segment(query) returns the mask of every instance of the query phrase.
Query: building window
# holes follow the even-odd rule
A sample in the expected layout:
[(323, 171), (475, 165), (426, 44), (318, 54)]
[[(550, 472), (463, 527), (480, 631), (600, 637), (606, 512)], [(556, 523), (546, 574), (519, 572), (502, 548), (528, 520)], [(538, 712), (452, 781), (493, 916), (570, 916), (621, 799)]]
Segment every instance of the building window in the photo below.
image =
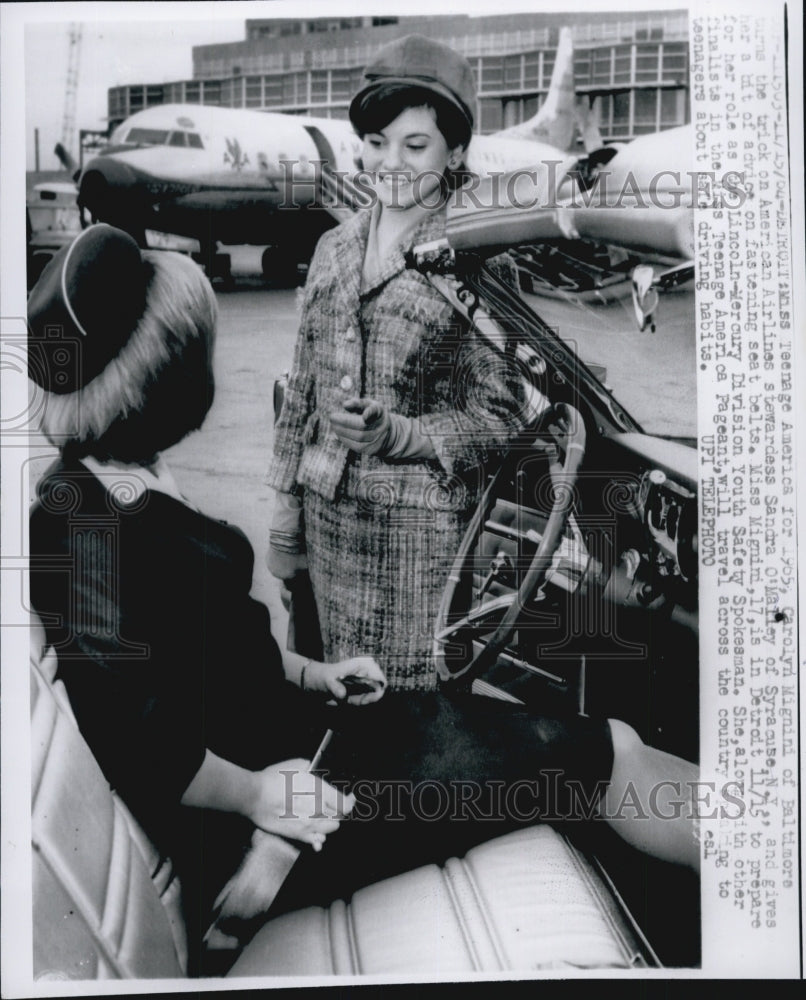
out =
[(340, 69), (335, 69), (331, 71), (331, 99), (334, 101), (348, 101), (353, 92), (352, 75), (351, 70)]
[(209, 80), (203, 82), (203, 94), (202, 103), (209, 105), (220, 105), (221, 101), (221, 82), (217, 80)]
[(503, 88), (503, 59), (500, 57), (484, 57), (481, 61), (481, 91), (500, 90)]
[(530, 89), (537, 90), (539, 86), (540, 56), (538, 52), (532, 52), (524, 54), (524, 74), (523, 81), (524, 89)]
[(503, 128), (503, 111), (502, 102), (496, 98), (491, 100), (482, 100), (479, 102), (480, 108), (480, 132), (487, 133), (498, 131)]
[(613, 51), (611, 47), (594, 50), (593, 55), (593, 60), (592, 83), (595, 85), (603, 85), (608, 86), (612, 84), (612, 69)]
[(633, 134), (638, 135), (658, 131), (657, 112), (657, 90), (635, 90), (634, 95), (634, 113)]
[(618, 46), (614, 48), (613, 73), (612, 80), (614, 84), (622, 83), (627, 84), (632, 82), (632, 46)]
[(688, 74), (688, 51), (686, 43), (666, 43), (662, 48), (662, 68), (661, 77), (665, 80), (672, 79), (682, 82), (687, 82)]
[(591, 69), (592, 63), (590, 50), (575, 51), (574, 58), (574, 76), (576, 84), (585, 85), (591, 82)]
[(312, 71), (310, 75), (310, 100), (312, 104), (322, 104), (328, 101), (328, 71)]
[(632, 133), (630, 115), (630, 92), (616, 93), (612, 97), (611, 138), (624, 138), (629, 137)]
[(687, 94), (683, 88), (674, 90), (661, 90), (660, 95), (660, 129), (665, 129), (685, 124), (686, 120)]
[(537, 97), (530, 97), (525, 99), (521, 103), (521, 122), (527, 121), (537, 113), (540, 103)]
[(309, 104), (308, 89), (308, 80), (306, 72), (288, 73), (283, 79), (283, 104)]
[(659, 72), (660, 54), (656, 45), (636, 45), (635, 49), (636, 53), (635, 62), (635, 82), (653, 82), (658, 80)]
[(594, 97), (590, 110), (591, 120), (597, 122), (603, 139), (607, 139), (610, 135), (611, 129), (612, 107), (612, 100), (610, 95)]
[(201, 85), (199, 81), (188, 81), (186, 84), (186, 90), (185, 99), (187, 103), (200, 103), (200, 87)]
[(264, 107), (275, 107), (283, 104), (283, 78), (279, 75), (270, 75), (264, 77)]
[(523, 86), (522, 81), (522, 57), (518, 55), (506, 57), (504, 61), (504, 84), (506, 89), (517, 90), (521, 90)]
[(245, 81), (246, 91), (246, 108), (259, 108), (263, 106), (262, 83), (262, 78), (259, 76), (248, 76)]

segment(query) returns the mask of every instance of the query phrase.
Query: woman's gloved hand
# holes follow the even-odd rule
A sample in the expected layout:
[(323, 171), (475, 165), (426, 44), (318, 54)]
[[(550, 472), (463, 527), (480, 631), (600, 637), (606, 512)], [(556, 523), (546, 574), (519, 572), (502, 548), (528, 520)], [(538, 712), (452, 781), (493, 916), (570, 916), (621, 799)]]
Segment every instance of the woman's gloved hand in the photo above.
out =
[(390, 412), (378, 401), (367, 399), (352, 398), (345, 401), (343, 408), (330, 412), (330, 423), (338, 438), (350, 449), (367, 455), (379, 455), (385, 452), (391, 429)]
[(304, 681), (306, 691), (316, 691), (332, 696), (336, 701), (354, 705), (366, 705), (377, 701), (383, 696), (386, 686), (386, 678), (381, 668), (373, 657), (366, 656), (358, 656), (334, 663), (325, 663), (314, 661), (306, 663)]
[(331, 411), (330, 422), (335, 434), (344, 445), (354, 451), (390, 459), (423, 459), (436, 457), (431, 439), (419, 430), (412, 419), (389, 411), (383, 404), (375, 400), (364, 398), (349, 398), (343, 405), (342, 409)]

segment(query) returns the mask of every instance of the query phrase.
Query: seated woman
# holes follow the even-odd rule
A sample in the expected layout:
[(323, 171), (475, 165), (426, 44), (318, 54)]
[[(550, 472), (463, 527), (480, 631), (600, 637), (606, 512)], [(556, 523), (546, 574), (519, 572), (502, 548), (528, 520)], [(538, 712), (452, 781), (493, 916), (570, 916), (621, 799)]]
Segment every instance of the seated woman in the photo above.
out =
[[(289, 662), (301, 686), (287, 682), (266, 607), (250, 598), (254, 552), (239, 529), (203, 515), (182, 495), (159, 454), (201, 425), (213, 399), (212, 358), (217, 309), (210, 285), (198, 267), (180, 254), (140, 251), (130, 236), (101, 224), (84, 231), (48, 265), (29, 299), (29, 374), (44, 391), (42, 427), (61, 455), (42, 479), (30, 521), (31, 600), (45, 625), (81, 731), (107, 777), (157, 844), (173, 858), (183, 880), (191, 939), (205, 928), (213, 898), (237, 866), (255, 828), (280, 834), (319, 850), (304, 852), (278, 907), (322, 900), (500, 833), (520, 822), (573, 817), (577, 808), (614, 815), (625, 794), (646, 805), (640, 823), (616, 815), (611, 824), (624, 838), (655, 855), (695, 866), (698, 862), (690, 784), (697, 778), (694, 766), (645, 746), (630, 727), (618, 721), (536, 717), (520, 707), (474, 696), (454, 701), (437, 692), (384, 693), (384, 677), (375, 660), (364, 656), (333, 664)], [(330, 783), (308, 773), (309, 761), (327, 727), (337, 730), (327, 761)], [(453, 797), (437, 824), (420, 791), (424, 783)], [(351, 696), (342, 682), (350, 675), (376, 682), (376, 691)], [(499, 791), (530, 782), (516, 809)], [(353, 796), (335, 784), (357, 779)], [(491, 822), (452, 822), (488, 816)], [(356, 821), (342, 822), (355, 805)]]

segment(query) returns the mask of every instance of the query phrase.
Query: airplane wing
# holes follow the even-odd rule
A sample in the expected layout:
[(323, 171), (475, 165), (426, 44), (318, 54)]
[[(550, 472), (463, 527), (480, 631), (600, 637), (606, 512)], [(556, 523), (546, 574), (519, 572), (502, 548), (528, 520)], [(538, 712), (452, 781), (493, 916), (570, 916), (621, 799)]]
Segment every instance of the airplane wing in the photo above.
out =
[[(632, 170), (599, 171), (596, 181), (581, 180), (575, 159), (568, 160), (557, 172), (544, 164), (529, 173), (516, 173), (502, 183), (483, 182), (471, 199), (458, 199), (448, 208), (448, 238), (454, 250), (493, 253), (509, 251), (520, 271), (522, 285), (526, 291), (547, 295), (589, 295), (598, 297), (631, 289), (639, 328), (653, 327), (658, 293), (694, 278), (693, 195), (685, 197), (681, 189), (683, 178), (671, 171), (664, 188), (657, 174), (638, 178)], [(631, 150), (626, 163), (636, 164)]]

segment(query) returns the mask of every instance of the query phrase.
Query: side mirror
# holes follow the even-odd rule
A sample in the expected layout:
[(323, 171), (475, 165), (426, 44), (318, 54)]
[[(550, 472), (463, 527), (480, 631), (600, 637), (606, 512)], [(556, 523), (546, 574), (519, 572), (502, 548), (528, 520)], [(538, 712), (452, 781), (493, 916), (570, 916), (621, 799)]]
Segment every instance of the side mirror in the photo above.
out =
[(659, 298), (655, 282), (654, 269), (648, 265), (637, 265), (631, 273), (633, 307), (640, 332), (649, 325), (652, 332), (655, 332), (654, 314), (659, 302)]

